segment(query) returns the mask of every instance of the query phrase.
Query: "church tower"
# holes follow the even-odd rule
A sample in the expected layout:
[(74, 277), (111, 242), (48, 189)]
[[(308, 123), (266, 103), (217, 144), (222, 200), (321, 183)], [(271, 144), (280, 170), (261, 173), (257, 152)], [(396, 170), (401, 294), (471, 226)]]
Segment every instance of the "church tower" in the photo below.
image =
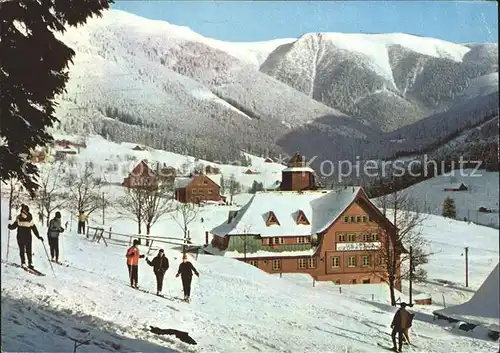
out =
[(290, 160), (288, 163), (288, 167), (282, 171), (282, 180), (280, 186), (280, 191), (291, 191), (312, 190), (316, 190), (317, 188), (315, 180), (314, 169), (307, 167), (303, 157), (297, 152)]

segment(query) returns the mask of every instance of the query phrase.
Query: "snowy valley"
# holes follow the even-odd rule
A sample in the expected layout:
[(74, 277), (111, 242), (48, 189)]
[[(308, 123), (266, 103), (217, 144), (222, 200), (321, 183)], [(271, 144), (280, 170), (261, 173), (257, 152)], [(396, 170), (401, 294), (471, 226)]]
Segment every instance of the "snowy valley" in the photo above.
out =
[[(395, 310), (390, 304), (387, 284), (336, 285), (330, 282), (314, 282), (310, 276), (297, 274), (268, 274), (246, 263), (218, 256), (190, 254), (190, 260), (201, 274), (193, 280), (193, 298), (190, 304), (181, 301), (181, 282), (174, 276), (181, 259), (182, 229), (171, 214), (166, 214), (152, 228), (150, 235), (160, 240), (150, 247), (140, 246), (141, 252), (153, 258), (160, 247), (165, 249), (170, 265), (164, 283), (166, 299), (132, 289), (128, 284), (125, 252), (137, 229), (136, 223), (119, 215), (112, 206), (107, 207), (104, 222), (99, 209), (90, 215), (89, 226), (105, 228), (105, 243), (76, 233), (76, 219), (73, 210), (61, 206), (63, 222), (70, 223), (60, 239), (61, 259), (68, 267), (48, 262), (43, 243), (33, 238), (34, 265), (47, 276), (37, 277), (4, 263), (8, 250), (10, 263), (19, 261), (15, 233), (2, 226), (2, 351), (73, 351), (75, 340), (89, 344), (77, 347), (77, 352), (263, 352), (383, 352), (390, 344), (390, 323)], [(480, 326), (471, 331), (463, 331), (455, 324), (433, 318), (432, 311), (462, 303), (470, 299), (498, 263), (499, 230), (461, 221), (428, 214), (422, 225), (422, 233), (432, 254), (424, 267), (428, 274), (427, 281), (413, 283), (414, 296), (432, 297), (432, 305), (416, 305), (409, 309), (417, 314), (410, 333), (414, 346), (405, 349), (414, 352), (494, 352), (499, 344), (488, 337), (488, 328)], [(282, 164), (265, 162), (264, 158), (248, 155), (250, 166), (223, 165), (165, 151), (149, 149), (142, 151), (133, 150), (135, 143), (114, 143), (97, 136), (87, 138), (87, 148), (68, 158), (72, 165), (67, 172), (82, 170), (85, 163), (92, 162), (94, 171), (106, 180), (105, 195), (112, 201), (124, 193), (124, 188), (118, 185), (140, 160), (165, 162), (180, 169), (202, 163), (219, 168), (224, 179), (233, 175), (244, 187), (249, 188), (255, 179), (268, 188), (281, 178)], [(189, 227), (192, 244), (206, 244), (206, 232), (226, 220), (229, 211), (239, 209), (253, 195), (243, 193), (234, 195), (234, 205), (203, 205)], [(151, 326), (188, 332), (198, 345), (189, 345), (172, 336), (160, 336), (149, 331)], [(139, 284), (142, 289), (154, 291), (155, 282), (152, 269), (140, 260), (139, 269)], [(469, 287), (465, 289), (463, 249), (469, 247)], [(8, 199), (2, 194), (1, 224), (8, 224)], [(403, 293), (396, 293), (401, 301), (408, 301), (408, 281), (403, 281)], [(161, 242), (161, 236), (180, 239), (176, 243)], [(34, 216), (37, 211), (36, 203), (26, 199)], [(41, 235), (45, 238), (46, 226), (36, 221)], [(51, 164), (41, 164), (42, 173), (49, 170)], [(498, 173), (485, 176), (493, 183)], [(244, 174), (247, 169), (255, 170), (258, 174)], [(483, 200), (483, 194), (478, 192), (478, 199)], [(72, 136), (55, 135), (61, 139)], [(108, 239), (108, 229), (113, 231)]]

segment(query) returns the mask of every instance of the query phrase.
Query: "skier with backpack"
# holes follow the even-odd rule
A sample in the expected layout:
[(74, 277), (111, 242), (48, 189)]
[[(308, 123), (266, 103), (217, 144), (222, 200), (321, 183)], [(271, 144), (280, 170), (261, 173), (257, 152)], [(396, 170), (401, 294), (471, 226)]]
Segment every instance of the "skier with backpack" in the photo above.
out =
[(163, 249), (160, 249), (157, 256), (151, 261), (146, 257), (146, 261), (149, 265), (153, 267), (153, 270), (156, 277), (157, 285), (157, 295), (161, 297), (162, 288), (163, 284), (164, 276), (169, 267), (169, 263), (168, 259), (165, 255)]
[(193, 272), (194, 272), (198, 278), (199, 274), (192, 264), (192, 263), (187, 260), (187, 255), (188, 254), (184, 253), (182, 258), (182, 262), (179, 266), (178, 271), (176, 275), (176, 279), (180, 274), (182, 280), (184, 295), (184, 300), (189, 303), (190, 301), (190, 295), (192, 278)]
[(136, 238), (133, 242), (133, 246), (128, 249), (126, 255), (129, 274), (130, 283), (132, 288), (138, 289), (138, 267), (139, 259), (146, 257), (140, 254), (138, 246), (140, 241)]
[(57, 211), (54, 218), (50, 220), (47, 235), (48, 240), (50, 249), (51, 261), (59, 263), (59, 236), (64, 230), (61, 224), (61, 212)]
[(25, 258), (25, 253), (28, 261), (28, 268), (34, 269), (32, 261), (32, 232), (37, 238), (43, 242), (43, 238), (40, 236), (37, 228), (33, 221), (33, 217), (29, 211), (29, 207), (25, 204), (22, 204), (20, 213), (13, 224), (8, 225), (8, 229), (13, 230), (17, 228), (17, 240), (20, 252), (21, 266), (26, 269)]
[[(412, 318), (410, 314), (406, 309), (407, 304), (403, 301), (400, 305), (400, 309), (396, 312), (393, 318), (391, 325), (392, 330), (391, 335), (393, 346), (392, 350), (396, 352), (401, 352), (402, 348), (403, 338), (405, 330), (411, 326), (410, 322)], [(396, 335), (398, 335), (398, 345), (396, 345)]]

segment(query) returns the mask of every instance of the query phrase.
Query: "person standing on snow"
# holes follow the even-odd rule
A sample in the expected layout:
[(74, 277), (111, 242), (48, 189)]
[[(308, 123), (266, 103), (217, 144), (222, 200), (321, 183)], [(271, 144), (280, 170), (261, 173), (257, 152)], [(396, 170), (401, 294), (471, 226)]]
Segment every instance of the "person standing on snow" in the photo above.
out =
[(140, 241), (136, 238), (133, 242), (133, 246), (128, 249), (126, 255), (130, 281), (132, 287), (138, 289), (138, 267), (139, 259), (145, 257), (144, 255), (140, 255), (138, 246)]
[[(402, 352), (402, 345), (403, 337), (405, 329), (409, 328), (411, 318), (409, 313), (406, 309), (407, 303), (403, 302), (399, 305), (401, 306), (395, 314), (391, 324), (392, 331), (391, 336), (393, 344), (393, 348), (392, 349), (396, 352)], [(398, 346), (396, 346), (396, 334), (398, 334)]]
[(184, 300), (190, 303), (190, 296), (192, 276), (193, 272), (194, 272), (198, 278), (199, 274), (192, 264), (192, 263), (187, 260), (187, 255), (188, 254), (184, 253), (182, 259), (182, 263), (179, 265), (178, 272), (176, 275), (176, 279), (180, 274), (182, 280), (184, 295)]
[(160, 249), (157, 256), (151, 261), (146, 257), (146, 261), (149, 265), (153, 267), (153, 270), (156, 277), (157, 285), (157, 295), (161, 295), (164, 277), (165, 273), (169, 267), (169, 263), (168, 259), (164, 254), (164, 250)]
[(61, 212), (57, 211), (54, 218), (50, 220), (47, 234), (50, 250), (51, 257), (51, 261), (58, 262), (59, 254), (59, 236), (64, 230), (61, 224)]
[(83, 212), (85, 211), (80, 211), (80, 213), (78, 219), (78, 234), (85, 234), (85, 225), (87, 221), (88, 223), (88, 216)]
[(36, 237), (43, 242), (43, 238), (40, 236), (38, 231), (33, 221), (33, 217), (29, 211), (29, 207), (22, 203), (20, 214), (16, 218), (15, 222), (11, 225), (8, 225), (8, 229), (13, 230), (17, 228), (17, 240), (20, 252), (21, 266), (25, 268), (25, 254), (26, 252), (28, 263), (28, 267), (32, 269), (34, 268), (32, 262), (32, 231)]

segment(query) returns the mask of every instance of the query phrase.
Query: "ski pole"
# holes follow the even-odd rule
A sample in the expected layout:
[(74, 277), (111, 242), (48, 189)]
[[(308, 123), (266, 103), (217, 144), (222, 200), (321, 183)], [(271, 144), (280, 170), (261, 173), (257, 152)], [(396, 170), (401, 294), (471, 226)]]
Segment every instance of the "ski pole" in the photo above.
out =
[(6, 258), (6, 262), (8, 262), (9, 251), (10, 235), (11, 232), (9, 228), (8, 233), (7, 245)]
[(44, 242), (43, 241), (42, 239), (42, 244), (44, 248), (47, 258), (48, 261), (54, 275), (55, 277), (55, 273), (51, 262), (49, 256)]

